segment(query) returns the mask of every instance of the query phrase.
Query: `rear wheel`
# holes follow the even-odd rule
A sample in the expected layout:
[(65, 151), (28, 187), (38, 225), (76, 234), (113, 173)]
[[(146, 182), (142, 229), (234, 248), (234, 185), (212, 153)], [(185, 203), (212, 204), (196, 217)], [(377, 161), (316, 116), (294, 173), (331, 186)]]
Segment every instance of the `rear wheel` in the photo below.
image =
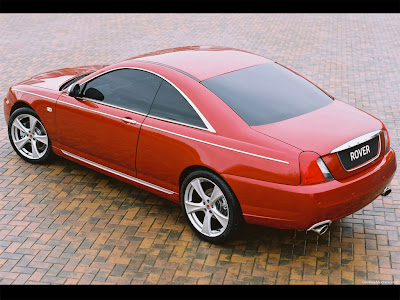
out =
[(10, 141), (14, 149), (20, 157), (29, 162), (34, 163), (42, 163), (48, 161), (52, 155), (51, 143), (47, 133), (38, 115), (32, 108), (23, 107), (14, 111), (10, 117), (8, 125), (8, 133)]
[(234, 233), (238, 231), (243, 219), (241, 210), (238, 202), (235, 196), (227, 184), (220, 178), (211, 172), (203, 170), (199, 170), (192, 173), (185, 178), (181, 187), (180, 194), (182, 208), (187, 218), (192, 229), (203, 239), (213, 243), (220, 243), (230, 238)]

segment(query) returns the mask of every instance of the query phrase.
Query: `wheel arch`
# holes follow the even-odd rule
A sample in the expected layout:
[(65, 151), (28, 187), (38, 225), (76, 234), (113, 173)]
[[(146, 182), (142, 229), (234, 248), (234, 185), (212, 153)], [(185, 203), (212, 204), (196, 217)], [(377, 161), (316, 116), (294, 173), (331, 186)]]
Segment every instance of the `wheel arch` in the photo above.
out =
[(25, 102), (21, 100), (18, 100), (12, 107), (10, 111), (10, 117), (12, 113), (19, 108), (26, 107), (31, 109), (35, 111), (35, 110), (32, 106)]
[(240, 202), (235, 193), (227, 181), (216, 171), (208, 167), (200, 165), (191, 165), (193, 166), (186, 167), (181, 173), (179, 179), (179, 195), (180, 193), (181, 187), (183, 183), (183, 182), (188, 175), (195, 171), (201, 170), (208, 171), (212, 173), (221, 179), (227, 186), (230, 190), (234, 196), (239, 206), (240, 211), (242, 212), (242, 210)]
[(191, 173), (195, 171), (202, 170), (209, 171), (220, 177), (222, 179), (223, 179), (216, 171), (208, 167), (200, 165), (191, 165), (193, 166), (186, 167), (181, 173), (179, 179), (179, 190), (181, 187), (183, 182), (187, 176)]
[(55, 111), (56, 107), (56, 99), (48, 100), (46, 95), (42, 97), (34, 95), (26, 94), (27, 96), (22, 99), (18, 99), (10, 108), (9, 118), (18, 108), (28, 108), (34, 111), (38, 115), (39, 119), (45, 127), (48, 135), (50, 139), (56, 136)]
[[(227, 182), (221, 175), (211, 168), (199, 165), (194, 165), (184, 169), (179, 179), (180, 183), (179, 191), (180, 190), (179, 196), (182, 209), (190, 225), (196, 234), (199, 234), (201, 238), (213, 243), (220, 243), (228, 239), (237, 234), (246, 223), (241, 205), (236, 195), (230, 186)], [(229, 199), (233, 200), (232, 206), (233, 210), (233, 216), (230, 223), (230, 230), (228, 231), (228, 235), (222, 236), (226, 233), (224, 232), (221, 236), (217, 236), (218, 240), (215, 241), (216, 237), (212, 237), (204, 236), (194, 224), (188, 214), (186, 214), (184, 195), (181, 192), (183, 183), (189, 174), (196, 171), (207, 171), (214, 175), (210, 178), (215, 185), (216, 184), (215, 180), (218, 178), (221, 182), (225, 184), (225, 189), (229, 190), (228, 192), (232, 198)], [(213, 179), (211, 179), (212, 177), (218, 177)], [(219, 238), (222, 237), (222, 239)]]
[[(36, 148), (36, 157), (35, 157), (32, 145), (32, 138), (34, 142), (35, 138), (34, 134), (37, 122), (44, 128), (44, 126), (37, 113), (33, 108), (33, 107), (22, 101), (19, 101), (13, 105), (12, 110), (10, 117), (8, 121), (8, 136), (11, 144), (15, 152), (23, 159), (28, 162), (37, 164), (46, 163), (51, 160), (53, 154), (51, 142), (46, 129), (44, 133), (39, 133), (41, 140), (37, 135), (36, 141), (41, 141), (47, 148), (38, 150), (39, 147)], [(31, 147), (30, 153), (26, 148), (24, 153), (22, 149), (27, 142), (26, 139), (21, 146), (17, 148), (16, 143), (15, 137), (13, 133), (13, 123), (16, 118), (24, 114), (23, 118), (26, 118), (27, 114), (29, 117), (29, 122), (31, 122), (31, 116), (36, 119), (34, 128), (31, 123), (29, 126), (33, 131), (31, 131), (26, 126), (24, 131), (27, 138), (30, 139)], [(47, 142), (42, 139), (47, 134)], [(21, 139), (21, 135), (18, 139), (18, 143)], [(23, 129), (19, 129), (20, 131)]]

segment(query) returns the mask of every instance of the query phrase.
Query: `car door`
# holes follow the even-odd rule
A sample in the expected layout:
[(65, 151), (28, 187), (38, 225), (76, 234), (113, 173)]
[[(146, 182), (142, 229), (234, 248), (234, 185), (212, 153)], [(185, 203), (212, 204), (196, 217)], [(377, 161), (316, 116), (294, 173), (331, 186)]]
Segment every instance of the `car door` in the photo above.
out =
[(183, 138), (183, 136), (198, 138), (205, 137), (212, 131), (206, 124), (210, 124), (205, 119), (185, 97), (173, 86), (168, 82), (163, 80), (152, 105), (149, 114), (144, 121), (142, 125), (138, 146), (136, 162), (138, 178), (158, 185), (176, 192), (176, 180), (184, 168), (199, 160), (198, 154), (196, 150), (199, 144), (192, 139)]
[(157, 76), (148, 72), (131, 68), (125, 68), (109, 71), (91, 79), (81, 85), (82, 90), (80, 98), (73, 98), (64, 93), (58, 98), (56, 112), (57, 141), (61, 150), (79, 157), (136, 177), (136, 170), (135, 163), (137, 142), (141, 125), (149, 111), (152, 102), (161, 83), (161, 79)]

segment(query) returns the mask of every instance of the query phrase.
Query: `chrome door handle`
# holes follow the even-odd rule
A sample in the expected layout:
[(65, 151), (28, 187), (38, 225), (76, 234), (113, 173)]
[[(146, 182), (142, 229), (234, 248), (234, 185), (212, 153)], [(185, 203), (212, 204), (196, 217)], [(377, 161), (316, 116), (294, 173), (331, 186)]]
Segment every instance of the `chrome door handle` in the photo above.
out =
[(121, 118), (122, 121), (133, 124), (137, 124), (138, 123), (134, 120), (127, 118)]

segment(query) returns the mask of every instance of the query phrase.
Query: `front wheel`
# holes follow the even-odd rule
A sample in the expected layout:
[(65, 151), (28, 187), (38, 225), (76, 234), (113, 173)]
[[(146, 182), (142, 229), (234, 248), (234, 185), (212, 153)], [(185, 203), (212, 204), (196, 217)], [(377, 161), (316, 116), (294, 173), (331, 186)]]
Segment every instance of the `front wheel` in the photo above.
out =
[(51, 143), (47, 133), (38, 115), (33, 109), (25, 107), (17, 109), (11, 114), (8, 126), (8, 133), (11, 144), (17, 154), (25, 160), (32, 163), (40, 163), (47, 162), (50, 158), (52, 154)]
[(242, 222), (242, 213), (238, 202), (235, 196), (227, 184), (220, 178), (216, 175), (208, 171), (200, 170), (192, 173), (185, 178), (181, 187), (180, 194), (181, 202), (183, 211), (187, 218), (191, 227), (200, 237), (209, 242), (216, 243), (222, 242), (230, 238), (233, 234), (237, 232)]

